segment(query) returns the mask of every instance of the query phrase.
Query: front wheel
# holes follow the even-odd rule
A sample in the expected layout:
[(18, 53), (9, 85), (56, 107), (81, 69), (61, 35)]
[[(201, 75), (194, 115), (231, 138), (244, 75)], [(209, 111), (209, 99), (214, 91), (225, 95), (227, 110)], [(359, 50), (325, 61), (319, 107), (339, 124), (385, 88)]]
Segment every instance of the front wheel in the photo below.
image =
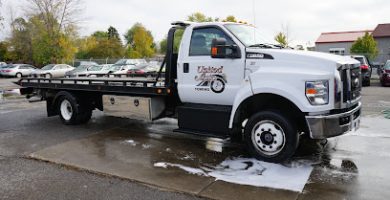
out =
[(287, 160), (292, 157), (296, 150), (299, 142), (299, 136), (297, 130), (291, 120), (290, 120), (284, 115), (277, 111), (263, 111), (255, 114), (249, 119), (247, 124), (246, 124), (244, 133), (245, 135), (245, 139), (249, 152), (257, 159), (269, 162), (279, 163)]
[(52, 77), (52, 75), (50, 74), (46, 74), (45, 77), (47, 79), (51, 79)]

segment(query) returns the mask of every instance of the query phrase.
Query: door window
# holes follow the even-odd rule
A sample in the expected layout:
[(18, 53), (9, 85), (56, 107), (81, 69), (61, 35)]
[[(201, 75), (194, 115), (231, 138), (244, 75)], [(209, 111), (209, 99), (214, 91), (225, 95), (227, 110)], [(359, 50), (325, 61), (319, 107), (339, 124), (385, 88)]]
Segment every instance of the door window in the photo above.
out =
[(189, 55), (192, 56), (207, 56), (211, 55), (211, 50), (212, 40), (218, 38), (225, 38), (227, 42), (227, 45), (232, 45), (233, 41), (221, 30), (217, 28), (208, 28), (194, 29), (191, 37), (190, 50)]

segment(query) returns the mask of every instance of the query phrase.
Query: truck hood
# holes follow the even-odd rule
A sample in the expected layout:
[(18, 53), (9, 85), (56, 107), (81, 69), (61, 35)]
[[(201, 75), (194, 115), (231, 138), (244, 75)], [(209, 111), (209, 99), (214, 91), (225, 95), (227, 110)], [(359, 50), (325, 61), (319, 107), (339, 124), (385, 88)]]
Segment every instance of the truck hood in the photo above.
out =
[(309, 64), (313, 67), (317, 67), (321, 68), (321, 66), (328, 66), (325, 68), (335, 68), (339, 65), (350, 64), (359, 64), (358, 61), (348, 56), (342, 56), (326, 53), (317, 52), (309, 51), (304, 51), (285, 49), (262, 49), (248, 48), (247, 51), (249, 53), (259, 53), (271, 55), (275, 61), (285, 63), (298, 63)]

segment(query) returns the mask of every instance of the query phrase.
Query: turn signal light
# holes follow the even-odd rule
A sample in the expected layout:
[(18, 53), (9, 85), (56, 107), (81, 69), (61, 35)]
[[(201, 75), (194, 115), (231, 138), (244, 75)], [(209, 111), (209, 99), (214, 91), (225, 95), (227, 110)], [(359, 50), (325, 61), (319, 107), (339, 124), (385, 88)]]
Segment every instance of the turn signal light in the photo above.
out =
[(218, 52), (218, 48), (216, 47), (212, 47), (212, 48), (211, 52), (212, 56), (217, 56)]

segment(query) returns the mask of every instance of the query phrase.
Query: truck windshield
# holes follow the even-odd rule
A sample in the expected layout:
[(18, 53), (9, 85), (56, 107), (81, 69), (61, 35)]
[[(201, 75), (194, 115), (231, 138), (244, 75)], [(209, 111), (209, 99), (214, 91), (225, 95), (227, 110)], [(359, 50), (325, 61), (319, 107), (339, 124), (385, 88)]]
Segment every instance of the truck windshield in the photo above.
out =
[(224, 26), (234, 35), (246, 46), (248, 47), (260, 44), (266, 44), (270, 42), (269, 40), (264, 39), (264, 38), (255, 27), (249, 25), (239, 24), (228, 24)]

